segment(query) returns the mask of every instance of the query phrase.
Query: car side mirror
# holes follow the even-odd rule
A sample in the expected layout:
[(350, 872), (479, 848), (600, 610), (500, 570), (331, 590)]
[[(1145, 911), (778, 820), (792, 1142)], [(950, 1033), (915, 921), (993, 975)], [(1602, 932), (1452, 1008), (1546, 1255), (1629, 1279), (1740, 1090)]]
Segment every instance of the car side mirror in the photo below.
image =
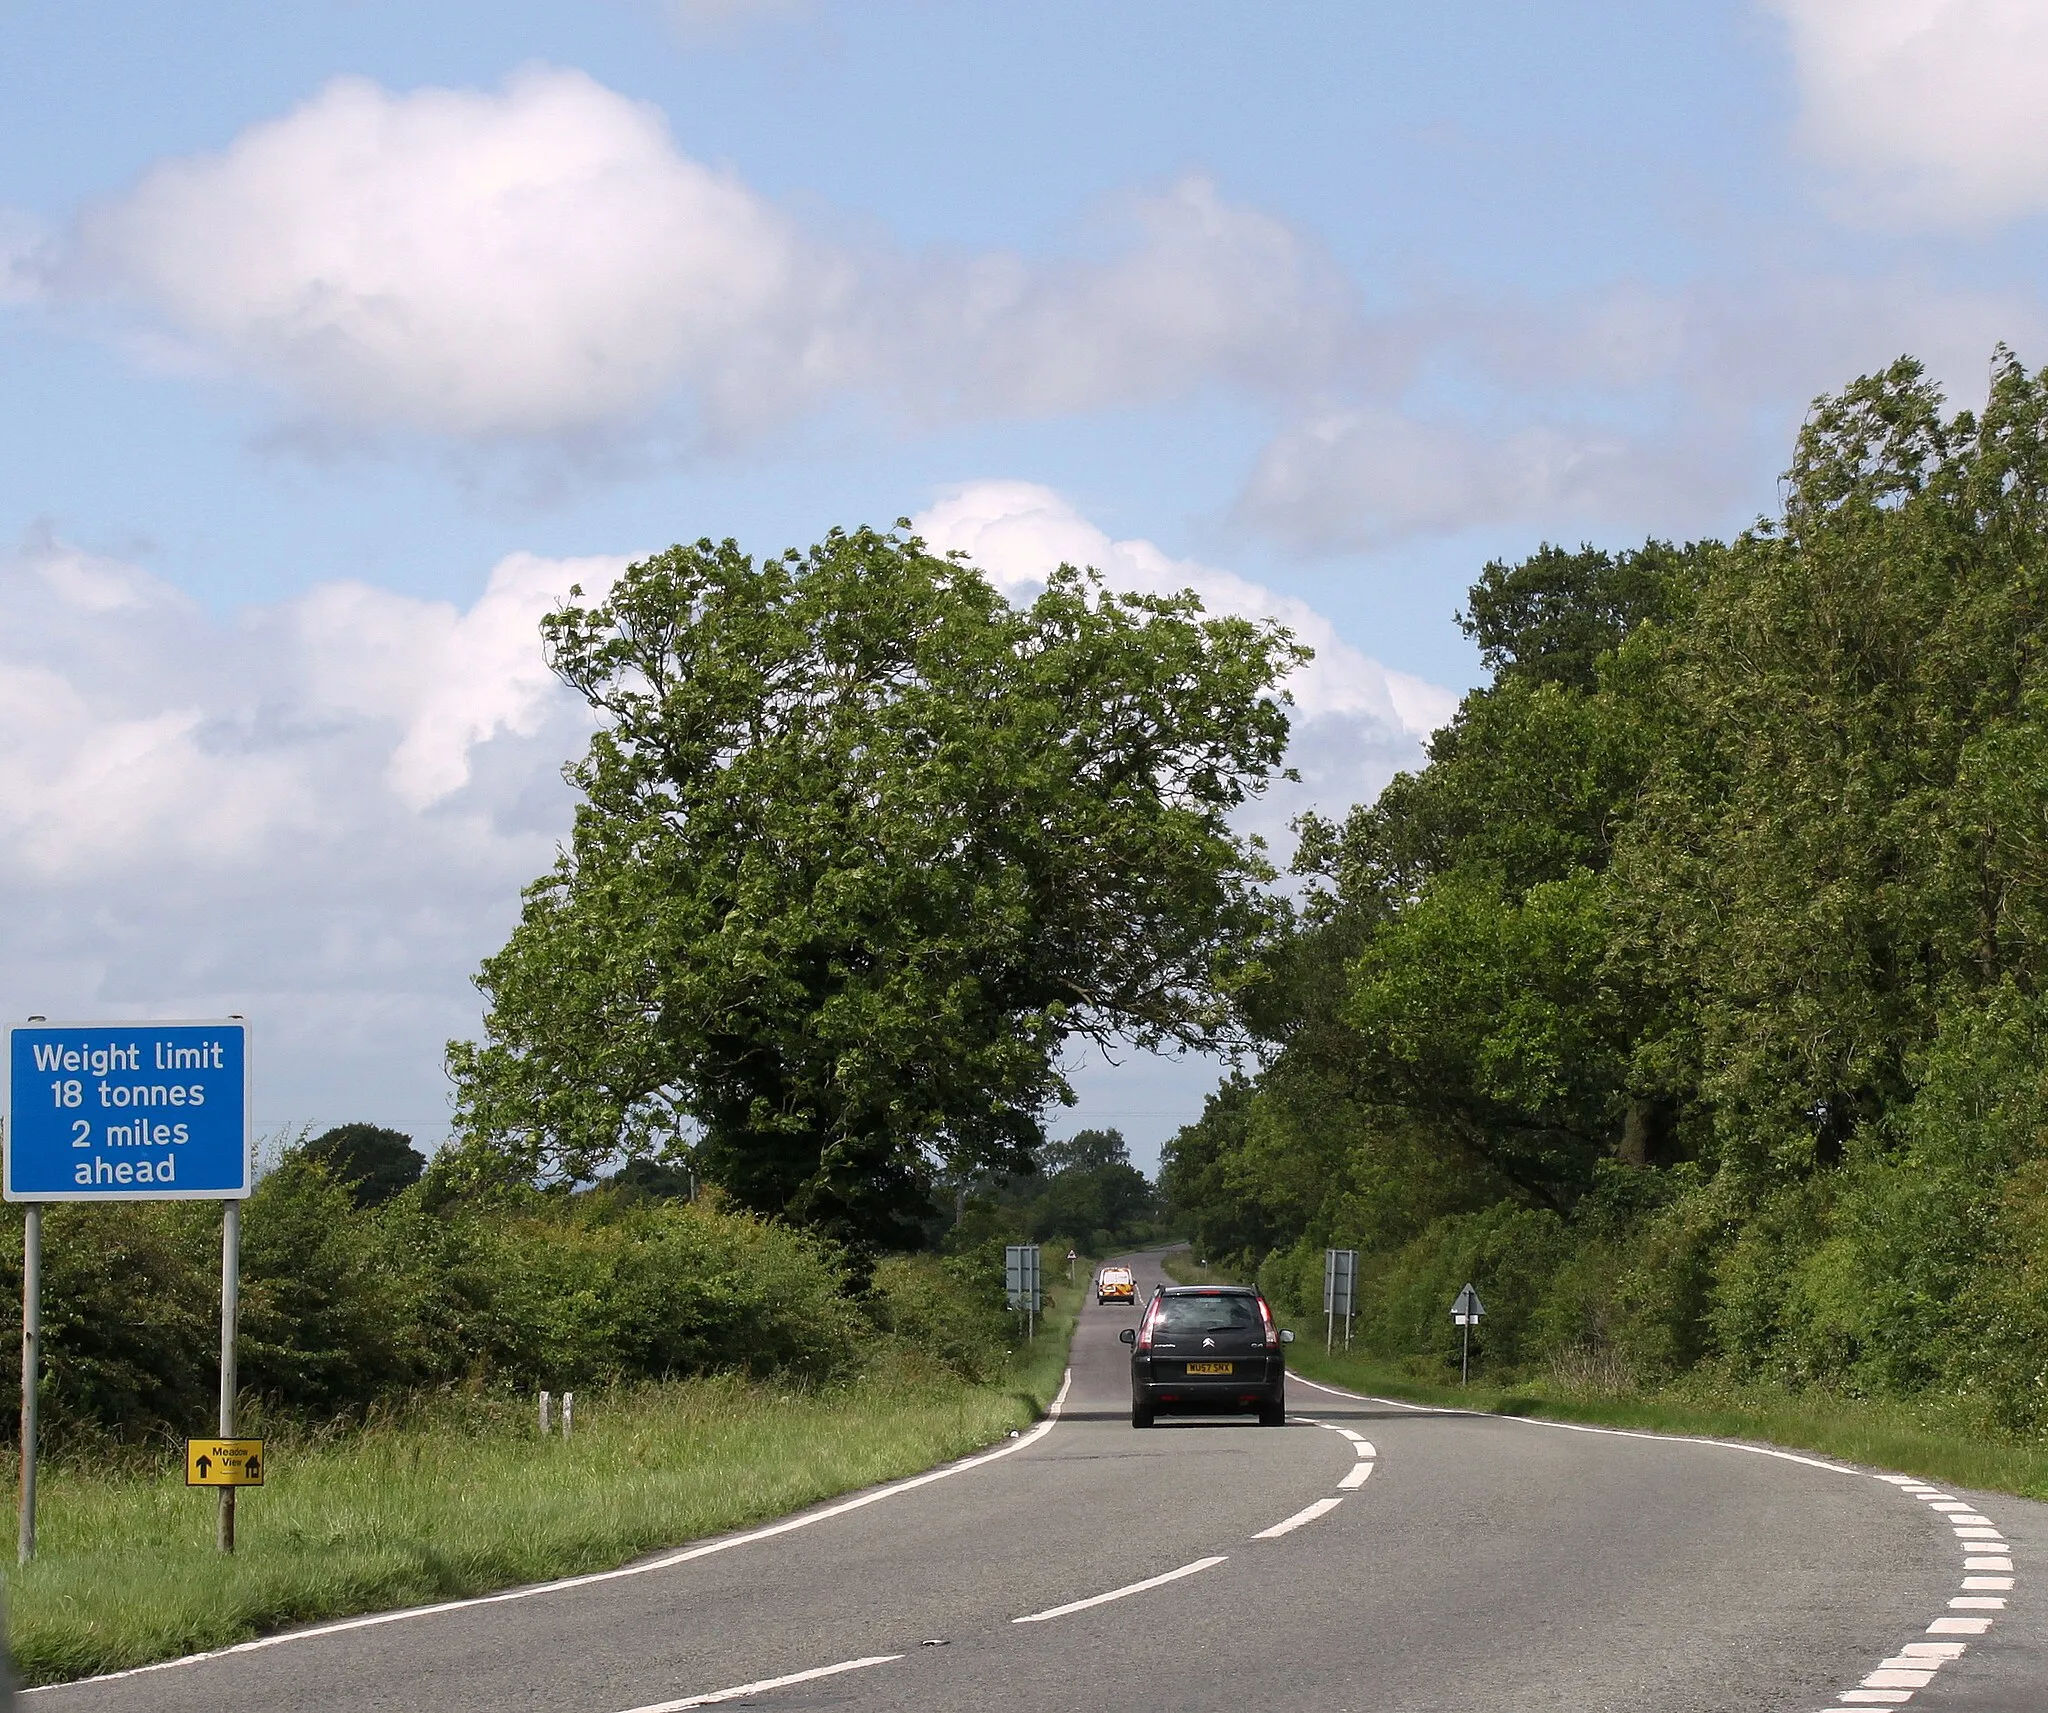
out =
[(1288, 1344), (1294, 1342), (1295, 1334), (1290, 1330), (1283, 1329), (1280, 1333), (1280, 1339), (1283, 1344)]
[(1125, 1344), (1135, 1345), (1137, 1334), (1135, 1328), (1125, 1327), (1119, 1331), (1119, 1341)]

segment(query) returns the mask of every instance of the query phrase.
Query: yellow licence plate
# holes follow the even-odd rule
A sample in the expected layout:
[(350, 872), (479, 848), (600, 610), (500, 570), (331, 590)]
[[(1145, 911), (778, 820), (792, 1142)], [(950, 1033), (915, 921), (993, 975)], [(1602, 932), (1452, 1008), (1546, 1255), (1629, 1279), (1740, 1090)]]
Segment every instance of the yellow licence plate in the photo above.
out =
[(1191, 1362), (1186, 1364), (1186, 1372), (1190, 1375), (1230, 1375), (1233, 1371), (1233, 1364), (1228, 1362)]

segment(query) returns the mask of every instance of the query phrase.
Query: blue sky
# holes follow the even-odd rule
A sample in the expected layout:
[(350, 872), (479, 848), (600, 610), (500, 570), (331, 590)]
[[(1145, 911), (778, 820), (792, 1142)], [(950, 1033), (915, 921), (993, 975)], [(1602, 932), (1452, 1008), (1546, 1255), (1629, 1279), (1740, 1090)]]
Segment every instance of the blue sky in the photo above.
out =
[[(1308, 801), (1338, 811), (1405, 765), (1477, 669), (1450, 616), (1480, 565), (1540, 543), (1730, 533), (1764, 510), (1810, 398), (1910, 350), (1971, 403), (1996, 340), (2042, 361), (2048, 12), (2008, 0), (1781, 0), (1695, 5), (942, 5), (933, 0), (585, 0), (584, 4), (0, 5), (0, 615), (0, 868), (16, 908), (0, 932), (0, 1007), (81, 1016), (246, 1011), (267, 1029), (258, 1099), (270, 1124), (376, 1118), (433, 1138), (446, 1125), (438, 1045), (476, 1025), (468, 979), (567, 824), (558, 770), (587, 728), (537, 667), (531, 621), (575, 577), (599, 583), (630, 555), (707, 532), (775, 550), (838, 524), (908, 516), (1020, 588), (1062, 554), (1301, 624), (1324, 654), (1301, 686), (1303, 788), (1262, 812), (1271, 834)], [(1075, 1121), (1121, 1122), (1146, 1158), (1207, 1092), (1213, 1066), (1086, 1070)]]

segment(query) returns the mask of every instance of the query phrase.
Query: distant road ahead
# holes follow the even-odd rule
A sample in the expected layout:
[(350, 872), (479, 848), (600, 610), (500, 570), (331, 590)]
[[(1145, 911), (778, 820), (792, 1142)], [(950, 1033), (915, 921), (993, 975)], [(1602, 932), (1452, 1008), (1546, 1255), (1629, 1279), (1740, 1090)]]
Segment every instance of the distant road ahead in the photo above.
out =
[[(1169, 1420), (1143, 1433), (1128, 1426), (1127, 1355), (1115, 1338), (1134, 1312), (1090, 1306), (1083, 1314), (1061, 1419), (979, 1459), (599, 1579), (301, 1634), (191, 1663), (33, 1693), (24, 1705), (39, 1713), (672, 1713), (688, 1706), (1179, 1713), (1260, 1709), (1372, 1713), (1798, 1713), (1871, 1706), (2023, 1713), (2048, 1707), (2048, 1507), (2000, 1497), (1918, 1491), (1818, 1459), (1404, 1407), (1290, 1383), (1291, 1425)], [(1159, 1279), (1155, 1257), (1139, 1256), (1141, 1299)]]

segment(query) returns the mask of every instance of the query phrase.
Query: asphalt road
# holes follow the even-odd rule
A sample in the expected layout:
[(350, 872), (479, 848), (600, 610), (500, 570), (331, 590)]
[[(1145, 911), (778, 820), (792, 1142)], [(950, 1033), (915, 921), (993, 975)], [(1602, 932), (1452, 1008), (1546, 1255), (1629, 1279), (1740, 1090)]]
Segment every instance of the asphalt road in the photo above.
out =
[[(1820, 1459), (1398, 1406), (1290, 1383), (1290, 1425), (1266, 1430), (1248, 1419), (1129, 1427), (1126, 1356), (1115, 1335), (1133, 1311), (1089, 1306), (1076, 1336), (1070, 1385), (1057, 1421), (975, 1460), (600, 1577), (386, 1619), (319, 1628), (193, 1662), (32, 1693), (34, 1713), (397, 1713), (676, 1713), (685, 1706), (955, 1710), (1336, 1710), (1805, 1713), (1868, 1706), (2029, 1713), (2048, 1705), (2048, 1505), (1921, 1488)], [(1155, 1257), (1137, 1257), (1142, 1297), (1158, 1278)]]

